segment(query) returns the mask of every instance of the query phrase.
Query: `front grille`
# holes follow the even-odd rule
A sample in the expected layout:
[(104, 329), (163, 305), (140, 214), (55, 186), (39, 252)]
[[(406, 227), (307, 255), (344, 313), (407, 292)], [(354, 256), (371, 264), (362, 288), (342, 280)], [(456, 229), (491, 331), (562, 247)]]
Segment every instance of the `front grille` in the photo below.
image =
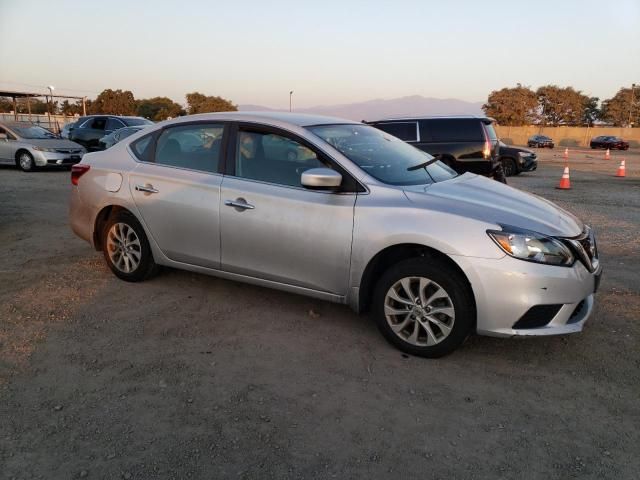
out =
[(539, 305), (532, 307), (513, 325), (512, 329), (528, 329), (539, 328), (547, 325), (555, 316), (559, 311), (563, 305), (561, 304), (554, 304), (550, 305)]
[(81, 149), (56, 149), (57, 154), (58, 153), (67, 154), (77, 154), (81, 153)]

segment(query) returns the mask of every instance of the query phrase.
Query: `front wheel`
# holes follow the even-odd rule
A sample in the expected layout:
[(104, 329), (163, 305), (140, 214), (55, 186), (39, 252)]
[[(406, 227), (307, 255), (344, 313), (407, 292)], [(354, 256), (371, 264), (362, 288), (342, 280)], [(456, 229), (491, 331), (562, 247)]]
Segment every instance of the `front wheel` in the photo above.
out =
[(130, 282), (139, 282), (151, 277), (157, 270), (148, 240), (142, 227), (135, 217), (127, 212), (118, 212), (110, 217), (103, 231), (102, 240), (103, 254), (108, 265), (114, 274), (121, 279)]
[(460, 273), (441, 260), (425, 257), (403, 260), (386, 271), (377, 283), (374, 293), (374, 305), (373, 312), (377, 326), (385, 338), (402, 351), (413, 355), (430, 358), (436, 358), (446, 355), (459, 347), (471, 332), (475, 323), (475, 308), (470, 288)]
[(30, 172), (34, 171), (36, 167), (34, 159), (32, 155), (27, 151), (19, 151), (16, 158), (16, 162), (19, 168), (26, 172)]
[(504, 175), (507, 177), (515, 175), (517, 175), (518, 172), (515, 160), (510, 158), (504, 158), (502, 160)]

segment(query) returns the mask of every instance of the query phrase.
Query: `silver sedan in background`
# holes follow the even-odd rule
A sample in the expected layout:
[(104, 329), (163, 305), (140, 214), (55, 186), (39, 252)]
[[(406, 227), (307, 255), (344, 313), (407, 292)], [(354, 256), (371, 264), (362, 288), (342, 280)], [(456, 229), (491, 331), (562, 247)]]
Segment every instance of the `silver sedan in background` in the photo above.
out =
[(82, 146), (67, 139), (63, 139), (48, 130), (34, 124), (23, 122), (0, 122), (0, 163), (16, 165), (24, 171), (32, 171), (39, 167), (55, 165), (70, 165), (80, 162), (86, 151)]
[(113, 274), (126, 281), (139, 282), (154, 274), (160, 265), (204, 273), (347, 304), (359, 312), (369, 310), (385, 338), (406, 353), (428, 357), (439, 357), (456, 349), (471, 332), (496, 336), (565, 334), (580, 331), (592, 312), (601, 270), (593, 231), (570, 213), (545, 200), (469, 172), (460, 176), (435, 158), (374, 127), (342, 119), (274, 112), (234, 112), (183, 117), (149, 127), (102, 152), (91, 153), (71, 169), (70, 228), (102, 253)]

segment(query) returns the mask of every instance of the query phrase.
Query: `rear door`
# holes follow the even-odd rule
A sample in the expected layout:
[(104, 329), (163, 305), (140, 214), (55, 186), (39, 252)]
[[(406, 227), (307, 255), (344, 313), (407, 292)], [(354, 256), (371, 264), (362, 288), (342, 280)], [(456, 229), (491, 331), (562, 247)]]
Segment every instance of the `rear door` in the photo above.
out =
[(104, 136), (108, 117), (104, 116), (94, 116), (96, 117), (91, 117), (85, 121), (80, 125), (76, 126), (72, 132), (71, 136), (72, 140), (84, 146), (89, 150), (97, 150), (100, 148), (98, 140)]
[[(356, 199), (356, 192), (334, 192), (310, 190), (300, 186), (301, 173), (311, 168), (324, 167), (337, 168), (329, 159), (301, 138), (282, 130), (242, 124), (230, 140), (229, 172), (223, 180), (221, 198), (221, 234), (222, 268), (230, 272), (340, 295), (346, 294), (350, 264), (354, 204)], [(286, 148), (273, 148), (277, 145), (286, 145)]]
[(15, 164), (14, 154), (15, 156), (15, 145), (16, 141), (14, 136), (8, 131), (3, 127), (0, 126), (0, 133), (6, 135), (6, 138), (0, 140), (0, 161), (3, 163), (8, 163)]
[(169, 259), (183, 263), (217, 269), (220, 265), (220, 231), (219, 210), (222, 176), (220, 172), (226, 124), (218, 122), (198, 122), (189, 124), (178, 124), (141, 138), (131, 145), (132, 152), (141, 160), (129, 177), (129, 188), (149, 233), (162, 251)]

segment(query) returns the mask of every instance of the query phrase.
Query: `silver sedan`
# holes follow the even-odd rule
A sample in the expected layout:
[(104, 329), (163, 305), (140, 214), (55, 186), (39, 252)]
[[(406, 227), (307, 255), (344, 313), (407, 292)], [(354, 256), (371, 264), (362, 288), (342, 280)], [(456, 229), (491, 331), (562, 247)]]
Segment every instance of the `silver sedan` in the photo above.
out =
[(126, 281), (139, 282), (156, 273), (159, 266), (168, 266), (269, 287), (350, 305), (357, 312), (370, 311), (382, 334), (394, 345), (410, 354), (436, 358), (454, 350), (473, 332), (492, 336), (545, 335), (579, 332), (592, 313), (601, 270), (593, 231), (570, 213), (540, 198), (473, 174), (459, 175), (429, 155), (373, 127), (341, 119), (285, 113), (234, 112), (183, 117), (151, 126), (105, 151), (87, 154), (73, 169), (69, 221), (74, 232), (102, 253), (113, 274)]
[(82, 146), (67, 139), (63, 139), (40, 126), (24, 122), (1, 122), (0, 127), (0, 163), (16, 165), (24, 171), (32, 171), (39, 167), (51, 165), (70, 165), (80, 162), (86, 151)]

